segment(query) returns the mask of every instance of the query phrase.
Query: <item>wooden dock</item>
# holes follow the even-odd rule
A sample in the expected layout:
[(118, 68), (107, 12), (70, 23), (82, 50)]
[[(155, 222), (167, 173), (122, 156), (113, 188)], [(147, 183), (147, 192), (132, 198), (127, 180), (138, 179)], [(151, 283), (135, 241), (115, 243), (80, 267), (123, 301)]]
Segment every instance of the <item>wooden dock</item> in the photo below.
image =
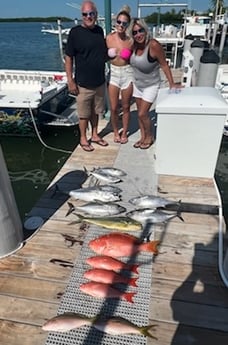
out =
[[(128, 172), (128, 180), (120, 186), (123, 190), (123, 202), (126, 206), (129, 198), (140, 193), (155, 193), (159, 190), (158, 195), (188, 203), (210, 206), (215, 209), (218, 205), (218, 199), (212, 179), (200, 179), (171, 176), (155, 176), (153, 172), (154, 145), (148, 150), (133, 149), (132, 145), (138, 137), (137, 127), (131, 127), (129, 142), (125, 145), (113, 143), (113, 136), (108, 123), (104, 118), (100, 123), (109, 146), (105, 148), (97, 146), (94, 152), (86, 153), (78, 146), (42, 197), (31, 211), (30, 216), (41, 216), (45, 221), (44, 225), (27, 240), (22, 248), (9, 257), (0, 260), (0, 344), (5, 345), (44, 345), (48, 334), (40, 328), (46, 320), (56, 315), (59, 305), (72, 271), (73, 267), (80, 255), (80, 251), (85, 235), (85, 230), (80, 229), (80, 224), (68, 225), (74, 219), (74, 215), (65, 218), (68, 207), (67, 202), (70, 198), (58, 193), (53, 196), (54, 184), (58, 183), (61, 188), (74, 189), (85, 182), (84, 166), (89, 170), (99, 166), (111, 166), (120, 167)], [(157, 325), (154, 333), (159, 340), (148, 339), (148, 344), (165, 345), (228, 345), (228, 289), (224, 287), (218, 271), (218, 216), (214, 214), (195, 212), (183, 212), (184, 223), (176, 217), (164, 226), (155, 226), (155, 239), (161, 239), (160, 254), (154, 258), (152, 273), (152, 284), (147, 286), (151, 291), (149, 322)], [(136, 116), (134, 110), (132, 117)]]

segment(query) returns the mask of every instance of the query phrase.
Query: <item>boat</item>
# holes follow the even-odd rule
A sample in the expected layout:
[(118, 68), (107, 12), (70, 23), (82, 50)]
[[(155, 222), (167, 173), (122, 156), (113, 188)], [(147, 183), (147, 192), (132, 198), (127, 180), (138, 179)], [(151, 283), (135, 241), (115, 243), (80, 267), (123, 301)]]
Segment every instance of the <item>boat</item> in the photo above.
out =
[(37, 131), (42, 132), (43, 128), (47, 129), (48, 126), (77, 126), (78, 120), (76, 109), (73, 105), (75, 102), (75, 98), (70, 96), (68, 92), (66, 75), (65, 72), (52, 71), (18, 70), (8, 70), (2, 69), (0, 72), (0, 135), (20, 135), (25, 136), (34, 135)]
[(61, 30), (59, 27), (54, 27), (54, 25), (49, 23), (46, 23), (42, 25), (41, 32), (44, 34), (59, 35), (60, 31), (62, 35), (68, 35), (71, 29), (71, 27), (69, 28), (62, 28), (61, 26)]

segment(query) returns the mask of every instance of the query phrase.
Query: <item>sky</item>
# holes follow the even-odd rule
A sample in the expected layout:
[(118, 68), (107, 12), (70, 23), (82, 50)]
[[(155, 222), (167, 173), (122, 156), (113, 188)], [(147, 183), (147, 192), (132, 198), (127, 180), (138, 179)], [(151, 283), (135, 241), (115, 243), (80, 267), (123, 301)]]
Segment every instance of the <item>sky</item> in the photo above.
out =
[[(80, 5), (82, 1), (77, 1), (51, 0), (0, 0), (0, 18), (9, 18), (32, 17), (48, 17), (53, 16), (75, 18), (80, 18), (80, 10), (70, 7), (67, 3)], [(131, 9), (131, 15), (136, 17), (137, 13), (137, 3), (143, 4), (148, 3), (187, 3), (189, 8), (199, 11), (205, 11), (209, 8), (211, 4), (211, 0), (187, 0), (189, 1), (181, 0), (177, 1), (173, 0), (168, 1), (166, 0), (155, 0), (151, 1), (143, 0), (110, 0), (111, 4), (111, 9), (112, 13), (118, 13), (118, 12), (124, 4), (128, 4)], [(98, 9), (99, 15), (104, 15), (105, 11), (105, 0), (95, 0)], [(152, 8), (146, 8), (142, 10), (142, 16), (147, 15), (153, 12)], [(170, 8), (166, 8), (165, 12), (171, 9)], [(175, 11), (178, 11), (177, 7)]]

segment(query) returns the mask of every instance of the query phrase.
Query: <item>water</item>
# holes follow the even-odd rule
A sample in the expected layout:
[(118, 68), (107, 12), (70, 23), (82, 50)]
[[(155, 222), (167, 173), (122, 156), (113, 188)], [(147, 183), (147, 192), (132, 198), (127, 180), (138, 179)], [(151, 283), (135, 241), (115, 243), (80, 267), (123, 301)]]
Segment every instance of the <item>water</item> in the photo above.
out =
[[(45, 148), (37, 138), (5, 137), (0, 137), (0, 143), (9, 172), (19, 212), (22, 220), (34, 205), (53, 178), (57, 173), (69, 156), (69, 153), (64, 153)], [(63, 71), (64, 67), (60, 56), (57, 36), (54, 36), (41, 33), (42, 23), (0, 23), (0, 69), (21, 69), (42, 70)], [(52, 147), (62, 149), (67, 151), (71, 151), (75, 148), (79, 141), (79, 134), (77, 128), (65, 128), (63, 129), (52, 129), (48, 136), (42, 138), (46, 144)]]
[[(0, 138), (0, 143), (2, 147), (11, 178), (19, 211), (22, 219), (23, 219), (39, 198), (47, 186), (70, 155), (44, 148), (36, 138), (7, 138)], [(60, 55), (58, 41), (57, 37), (50, 35), (41, 33), (42, 23), (0, 23), (0, 69), (28, 69), (61, 71), (64, 67)], [(224, 138), (222, 142), (215, 175), (222, 196), (225, 216), (228, 224), (228, 138)], [(78, 132), (70, 130), (61, 130), (44, 139), (47, 144), (67, 150), (73, 150), (78, 143)], [(66, 23), (67, 28), (70, 23)]]

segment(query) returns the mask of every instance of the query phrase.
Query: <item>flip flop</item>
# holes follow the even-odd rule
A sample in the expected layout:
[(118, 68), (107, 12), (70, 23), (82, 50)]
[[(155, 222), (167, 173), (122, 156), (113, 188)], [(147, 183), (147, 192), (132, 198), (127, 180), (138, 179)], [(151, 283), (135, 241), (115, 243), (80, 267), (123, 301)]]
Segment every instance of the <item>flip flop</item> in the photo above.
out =
[(87, 152), (91, 152), (95, 150), (94, 149), (90, 144), (80, 144), (80, 145), (83, 150)]
[(140, 148), (141, 142), (142, 141), (138, 141), (132, 146), (135, 148)]
[(109, 145), (105, 140), (101, 139), (97, 140), (91, 140), (91, 143), (94, 143), (101, 146), (108, 146)]
[(121, 143), (121, 139), (119, 138), (114, 138), (114, 143)]
[(122, 144), (126, 144), (128, 142), (128, 138), (126, 137), (121, 137), (120, 142)]
[(139, 145), (140, 149), (147, 149), (154, 144), (153, 143), (153, 142), (150, 143), (149, 143), (145, 144), (147, 143), (143, 144), (145, 143), (140, 144), (140, 147)]

